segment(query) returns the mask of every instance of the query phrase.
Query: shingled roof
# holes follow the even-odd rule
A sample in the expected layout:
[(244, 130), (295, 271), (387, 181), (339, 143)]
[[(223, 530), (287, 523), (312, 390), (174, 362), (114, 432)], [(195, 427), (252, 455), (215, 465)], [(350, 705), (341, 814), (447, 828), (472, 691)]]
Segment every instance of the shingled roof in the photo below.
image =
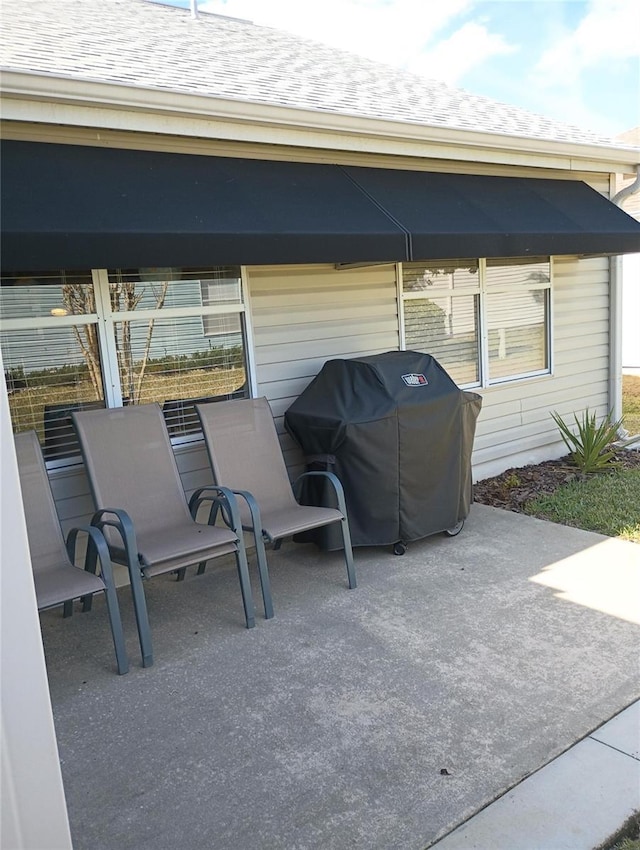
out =
[(132, 86), (368, 118), (394, 120), (419, 125), (580, 144), (617, 146), (612, 139), (453, 87), (282, 31), (218, 15), (202, 14), (193, 19), (189, 11), (144, 0), (1, 0), (2, 24), (0, 63), (5, 70), (42, 73), (53, 76)]

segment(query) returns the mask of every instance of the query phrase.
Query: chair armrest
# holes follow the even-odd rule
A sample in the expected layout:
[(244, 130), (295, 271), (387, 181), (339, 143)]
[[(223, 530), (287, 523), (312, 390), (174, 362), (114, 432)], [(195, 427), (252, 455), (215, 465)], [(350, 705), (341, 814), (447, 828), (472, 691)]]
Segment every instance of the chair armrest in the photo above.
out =
[(233, 490), (234, 494), (238, 495), (244, 499), (249, 509), (251, 517), (252, 525), (248, 530), (252, 530), (255, 535), (262, 535), (263, 534), (261, 517), (258, 502), (250, 491), (242, 490)]
[(304, 480), (312, 477), (321, 477), (327, 480), (332, 487), (338, 504), (338, 508), (345, 518), (347, 517), (345, 496), (343, 487), (339, 479), (334, 473), (327, 471), (310, 471), (301, 474), (293, 484), (293, 490), (296, 500), (299, 501), (302, 485)]
[(109, 527), (114, 528), (120, 535), (127, 558), (130, 565), (139, 564), (137, 543), (134, 525), (128, 513), (122, 509), (116, 508), (104, 508), (95, 512), (91, 520), (91, 526), (97, 528), (102, 532), (102, 528)]
[(240, 538), (242, 534), (242, 527), (240, 513), (235, 495), (236, 492), (240, 493), (242, 491), (234, 491), (227, 487), (216, 485), (210, 485), (194, 491), (189, 501), (189, 509), (194, 520), (198, 510), (202, 504), (211, 501), (212, 505), (209, 514), (208, 524), (214, 524), (218, 509), (220, 509), (225, 523)]
[(210, 485), (205, 487), (199, 488), (192, 493), (188, 503), (189, 510), (193, 518), (195, 519), (197, 512), (201, 505), (210, 502), (220, 504), (221, 498), (221, 489), (216, 485)]
[(68, 533), (66, 543), (67, 551), (70, 561), (75, 564), (76, 547), (78, 534), (86, 533), (89, 539), (85, 556), (84, 569), (92, 573), (96, 574), (96, 557), (100, 564), (100, 574), (105, 585), (114, 586), (112, 563), (107, 543), (101, 531), (95, 526), (73, 527)]

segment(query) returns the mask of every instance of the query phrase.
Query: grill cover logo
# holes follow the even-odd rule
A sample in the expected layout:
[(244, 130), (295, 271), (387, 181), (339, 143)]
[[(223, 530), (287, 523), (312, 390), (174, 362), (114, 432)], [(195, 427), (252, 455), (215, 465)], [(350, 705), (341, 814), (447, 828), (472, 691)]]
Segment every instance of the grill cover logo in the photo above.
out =
[(414, 373), (410, 374), (402, 375), (402, 379), (407, 386), (412, 387), (424, 386), (428, 385), (428, 380), (424, 374), (417, 374)]

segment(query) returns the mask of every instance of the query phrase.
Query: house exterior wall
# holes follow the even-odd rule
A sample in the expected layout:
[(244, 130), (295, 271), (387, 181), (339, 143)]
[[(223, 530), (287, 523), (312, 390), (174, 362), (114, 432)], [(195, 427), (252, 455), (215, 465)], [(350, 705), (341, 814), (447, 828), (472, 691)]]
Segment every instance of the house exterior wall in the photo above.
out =
[[(392, 264), (337, 271), (332, 265), (250, 267), (246, 269), (250, 318), (257, 393), (266, 396), (272, 405), (288, 465), (293, 475), (302, 468), (303, 460), (292, 440), (283, 431), (283, 413), (327, 359), (382, 352), (399, 348), (397, 266)], [(609, 327), (609, 263), (606, 258), (582, 260), (563, 258), (555, 259), (552, 320), (554, 367), (552, 375), (483, 388), (484, 407), (478, 423), (473, 463), (476, 481), (508, 468), (561, 455), (566, 451), (549, 413), (557, 409), (563, 416), (586, 406), (602, 415), (608, 409)], [(481, 163), (428, 158), (428, 150), (423, 158), (278, 146), (255, 145), (172, 137), (150, 137), (121, 131), (97, 135), (90, 129), (7, 123), (6, 137), (84, 144), (101, 144), (213, 155), (244, 156), (480, 174), (582, 180), (608, 198), (610, 191), (610, 173), (525, 166), (517, 156), (512, 163)], [(88, 484), (81, 467), (68, 467), (52, 473), (52, 484), (61, 520), (66, 528), (91, 515), (92, 505)], [(205, 452), (200, 444), (177, 447), (176, 455), (186, 493), (212, 482)]]
[(399, 349), (396, 265), (390, 264), (350, 270), (337, 270), (332, 266), (287, 266), (251, 269), (249, 275), (258, 391), (269, 398), (281, 438), (286, 461), (293, 472), (301, 471), (302, 459), (292, 439), (284, 433), (283, 418), (285, 411), (318, 372), (326, 360), (367, 355)]
[[(270, 398), (288, 464), (294, 473), (303, 462), (293, 441), (283, 431), (282, 418), (289, 404), (296, 398), (327, 359), (377, 353), (399, 347), (395, 270), (392, 265), (339, 272), (329, 267), (313, 267), (258, 269), (249, 273), (259, 392)], [(557, 410), (564, 416), (585, 405), (603, 415), (608, 405), (608, 260), (604, 258), (582, 260), (563, 258), (554, 260), (553, 323), (554, 375), (502, 384), (479, 390), (484, 400), (472, 459), (476, 481), (510, 467), (563, 455), (566, 450), (549, 412)]]
[[(378, 353), (399, 348), (396, 268), (393, 264), (338, 271), (330, 265), (259, 267), (247, 269), (258, 395), (265, 395), (271, 403), (287, 463), (293, 476), (302, 470), (304, 461), (299, 449), (283, 429), (283, 415), (290, 404), (304, 389), (327, 359)], [(606, 258), (582, 259), (558, 258), (553, 261), (553, 374), (501, 384), (479, 390), (483, 397), (472, 460), (476, 481), (507, 469), (562, 455), (566, 452), (550, 413), (557, 410), (564, 418), (587, 407), (603, 416), (608, 408), (608, 286), (609, 264)], [(66, 528), (88, 518), (93, 508), (87, 480), (81, 467), (69, 467), (52, 473), (52, 484), (61, 521)], [(205, 450), (200, 443), (176, 448), (177, 460), (186, 494), (212, 481)]]
[(566, 417), (587, 407), (601, 415), (606, 414), (608, 403), (608, 315), (609, 311), (608, 282), (609, 267), (607, 258), (583, 260), (556, 258), (553, 263), (554, 284), (552, 294), (553, 375), (494, 386), (480, 391), (483, 396), (483, 408), (479, 419), (472, 461), (475, 481), (496, 474), (512, 466), (520, 466), (563, 455), (567, 452), (550, 414), (553, 410)]

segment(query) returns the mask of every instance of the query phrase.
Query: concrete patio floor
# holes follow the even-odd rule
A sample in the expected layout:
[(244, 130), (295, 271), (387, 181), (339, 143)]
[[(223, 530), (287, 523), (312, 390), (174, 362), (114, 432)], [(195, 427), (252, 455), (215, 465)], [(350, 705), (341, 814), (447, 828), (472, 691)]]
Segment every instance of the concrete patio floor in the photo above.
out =
[[(640, 546), (475, 504), (463, 530), (455, 539), (438, 535), (412, 544), (402, 558), (383, 548), (356, 549), (359, 588), (347, 591), (342, 555), (290, 543), (269, 555), (277, 617), (267, 622), (260, 615), (258, 587), (254, 584), (259, 614), (255, 630), (245, 630), (234, 566), (210, 568), (204, 576), (189, 575), (182, 584), (163, 576), (146, 584), (156, 657), (154, 668), (141, 669), (128, 590), (119, 591), (132, 667), (124, 678), (115, 675), (104, 604), (96, 599), (93, 612), (63, 620), (56, 611), (41, 616), (60, 756), (75, 850), (389, 850), (424, 850), (639, 698)], [(496, 843), (486, 850), (511, 850)]]

